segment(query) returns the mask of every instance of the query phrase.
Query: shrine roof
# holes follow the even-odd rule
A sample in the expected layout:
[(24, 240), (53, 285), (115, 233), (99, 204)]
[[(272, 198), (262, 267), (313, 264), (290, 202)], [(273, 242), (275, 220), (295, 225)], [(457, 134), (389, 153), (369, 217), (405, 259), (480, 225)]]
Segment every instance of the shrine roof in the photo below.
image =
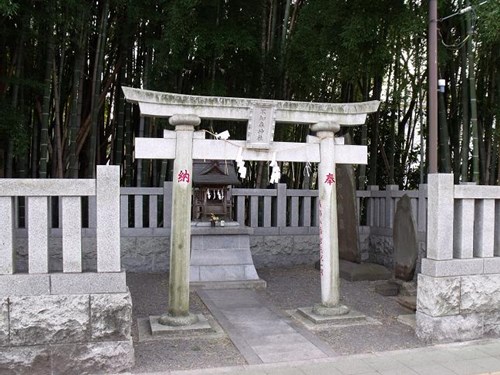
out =
[(231, 185), (235, 186), (241, 184), (237, 176), (234, 164), (231, 160), (227, 161), (207, 160), (209, 161), (197, 160), (193, 160), (193, 186), (220, 186)]

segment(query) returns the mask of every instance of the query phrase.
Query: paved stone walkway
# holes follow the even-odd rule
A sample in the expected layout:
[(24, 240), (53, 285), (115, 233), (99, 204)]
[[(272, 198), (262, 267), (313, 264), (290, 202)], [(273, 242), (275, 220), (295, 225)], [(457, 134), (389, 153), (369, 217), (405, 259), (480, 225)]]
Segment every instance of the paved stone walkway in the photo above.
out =
[(484, 340), (466, 343), (441, 345), (422, 348), (383, 352), (368, 354), (347, 356), (283, 363), (240, 366), (210, 369), (160, 372), (153, 374), (160, 375), (465, 375), (488, 374), (500, 375), (500, 340)]
[(304, 329), (297, 325), (270, 304), (257, 292), (253, 290), (237, 289), (227, 289), (223, 290), (199, 290), (198, 294), (249, 364), (271, 363), (326, 358), (336, 355), (328, 345)]

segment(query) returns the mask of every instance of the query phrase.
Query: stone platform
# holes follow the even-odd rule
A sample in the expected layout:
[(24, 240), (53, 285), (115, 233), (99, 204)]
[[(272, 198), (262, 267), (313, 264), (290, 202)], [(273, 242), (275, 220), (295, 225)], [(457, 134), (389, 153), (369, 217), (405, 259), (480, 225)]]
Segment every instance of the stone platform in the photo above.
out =
[(387, 280), (392, 277), (392, 273), (388, 269), (381, 265), (372, 263), (356, 263), (343, 260), (340, 260), (340, 277), (346, 280), (351, 281), (361, 281), (365, 280), (369, 281), (382, 280)]
[(219, 285), (219, 289), (227, 282), (232, 287), (250, 287), (261, 288), (266, 286), (265, 282), (259, 279), (251, 254), (249, 235), (253, 233), (253, 228), (241, 226), (236, 222), (226, 222), (225, 226), (211, 227), (209, 222), (192, 223), (191, 232), (191, 251), (190, 278), (191, 286), (206, 287), (212, 288), (212, 284)]

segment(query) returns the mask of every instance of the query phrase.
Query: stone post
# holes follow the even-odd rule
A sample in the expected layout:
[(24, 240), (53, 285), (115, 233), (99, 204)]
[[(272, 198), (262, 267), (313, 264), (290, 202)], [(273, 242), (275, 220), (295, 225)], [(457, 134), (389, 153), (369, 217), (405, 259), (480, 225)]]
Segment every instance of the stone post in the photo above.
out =
[(194, 127), (200, 124), (200, 117), (193, 115), (175, 115), (169, 118), (169, 123), (175, 127), (176, 135), (176, 146), (173, 175), (170, 254), (169, 293), (168, 312), (159, 318), (159, 322), (164, 325), (179, 326), (193, 324), (198, 320), (197, 316), (189, 313), (189, 277), (191, 238), (191, 206), (192, 184), (192, 151)]
[(317, 137), (320, 139), (320, 162), (318, 168), (319, 201), (320, 259), (321, 287), (321, 303), (313, 307), (313, 312), (322, 315), (330, 316), (347, 314), (349, 310), (346, 306), (340, 305), (339, 256), (338, 228), (337, 211), (337, 195), (335, 169), (336, 167), (334, 134), (340, 130), (339, 124), (330, 122), (321, 122), (311, 126), (311, 130), (316, 132)]

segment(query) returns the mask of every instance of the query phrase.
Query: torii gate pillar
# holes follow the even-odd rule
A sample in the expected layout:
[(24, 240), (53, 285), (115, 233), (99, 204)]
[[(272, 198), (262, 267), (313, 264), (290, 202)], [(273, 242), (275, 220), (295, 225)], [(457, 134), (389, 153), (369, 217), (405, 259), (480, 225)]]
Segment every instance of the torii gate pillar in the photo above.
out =
[(313, 307), (313, 313), (329, 316), (347, 314), (350, 310), (345, 306), (340, 304), (339, 251), (337, 209), (337, 193), (335, 175), (336, 166), (334, 134), (340, 130), (340, 124), (332, 122), (321, 122), (311, 126), (311, 130), (317, 132), (316, 136), (320, 139), (320, 161), (318, 167), (319, 213), (320, 249), (321, 297), (321, 303)]
[(170, 258), (169, 287), (169, 299), (167, 313), (159, 318), (159, 322), (164, 325), (177, 326), (195, 324), (198, 320), (198, 316), (189, 313), (189, 278), (191, 239), (191, 211), (192, 179), (192, 167), (193, 163), (192, 152), (194, 127), (200, 125), (201, 119), (196, 115), (175, 115), (169, 118), (169, 123), (175, 127), (176, 139), (174, 166), (174, 173), (178, 173), (173, 179), (171, 229)]

